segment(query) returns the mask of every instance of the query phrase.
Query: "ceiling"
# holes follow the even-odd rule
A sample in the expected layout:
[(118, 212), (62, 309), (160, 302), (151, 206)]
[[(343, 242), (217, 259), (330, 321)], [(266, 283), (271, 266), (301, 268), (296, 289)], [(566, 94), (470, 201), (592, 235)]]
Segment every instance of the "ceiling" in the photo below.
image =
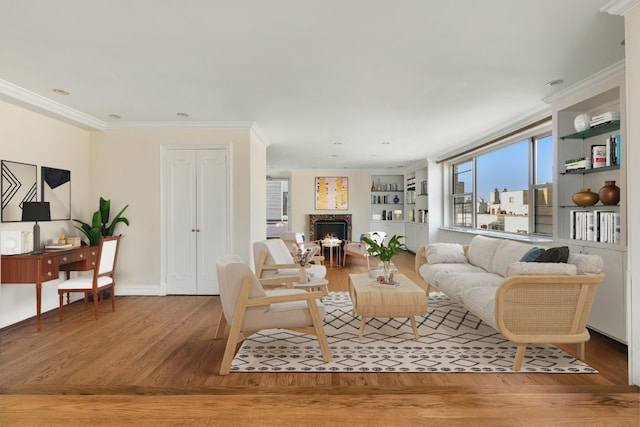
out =
[[(190, 127), (252, 122), (270, 144), (267, 150), (268, 173), (276, 176), (295, 169), (370, 169), (397, 168), (421, 158), (439, 158), (455, 148), (468, 145), (515, 123), (526, 122), (550, 110), (544, 99), (625, 58), (623, 18), (598, 11), (610, 0), (395, 0), (187, 0), (60, 0), (53, 2), (29, 0), (0, 0), (0, 94), (4, 100), (16, 100), (7, 88), (16, 85), (24, 100), (25, 93), (56, 108), (62, 105), (70, 118), (86, 127), (102, 129), (160, 124)], [(565, 83), (547, 87), (546, 82), (561, 78)], [(66, 96), (53, 93), (54, 87), (70, 92)]]

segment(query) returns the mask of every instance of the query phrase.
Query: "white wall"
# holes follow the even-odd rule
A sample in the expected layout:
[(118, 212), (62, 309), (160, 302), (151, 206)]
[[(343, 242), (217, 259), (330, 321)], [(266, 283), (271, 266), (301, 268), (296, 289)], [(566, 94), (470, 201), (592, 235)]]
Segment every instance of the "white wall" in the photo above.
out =
[[(321, 170), (292, 171), (289, 188), (291, 209), (289, 221), (289, 227), (292, 231), (303, 232), (309, 237), (308, 220), (308, 214), (352, 214), (352, 238), (357, 240), (361, 234), (369, 231), (370, 216), (369, 212), (370, 202), (370, 171)], [(348, 210), (315, 210), (315, 177), (326, 176), (332, 177), (343, 176), (349, 177)]]
[[(129, 207), (125, 213), (130, 222), (130, 226), (119, 225), (116, 233), (124, 233), (118, 261), (118, 294), (161, 294), (161, 182), (160, 178), (161, 160), (161, 146), (166, 145), (183, 145), (187, 146), (210, 145), (230, 146), (231, 158), (229, 165), (231, 172), (231, 201), (232, 231), (231, 251), (250, 261), (251, 243), (258, 235), (263, 239), (266, 232), (265, 224), (264, 199), (266, 177), (265, 166), (258, 166), (266, 156), (266, 149), (256, 136), (252, 139), (250, 129), (186, 129), (164, 128), (160, 129), (125, 129), (94, 132), (91, 138), (91, 179), (93, 184), (91, 192), (92, 205), (96, 206), (100, 196), (111, 200), (114, 213), (129, 203)], [(258, 220), (253, 219), (254, 214), (258, 216)]]
[[(625, 15), (625, 49), (627, 116), (627, 128), (626, 132), (629, 143), (627, 147), (628, 163), (627, 173), (628, 205), (628, 218), (638, 218), (640, 214), (640, 198), (631, 196), (637, 194), (634, 189), (640, 185), (640, 169), (632, 166), (640, 164), (640, 6), (637, 6)], [(628, 275), (627, 286), (628, 292), (627, 296), (629, 317), (628, 324), (629, 338), (628, 336), (630, 366), (629, 373), (630, 383), (640, 385), (640, 268), (633, 268), (633, 266), (640, 266), (640, 226), (637, 221), (631, 220), (628, 223), (628, 265), (630, 269)]]
[[(38, 177), (38, 201), (41, 197), (40, 184), (40, 167), (45, 166), (71, 170), (71, 218), (86, 218), (94, 209), (90, 202), (90, 132), (31, 111), (0, 101), (0, 115), (2, 122), (0, 129), (0, 159), (37, 165)], [(35, 284), (1, 284), (0, 289), (0, 328), (36, 315)], [(62, 233), (71, 236), (81, 236), (80, 232), (75, 229), (73, 221), (40, 222), (42, 241), (50, 241)], [(43, 284), (42, 297), (42, 312), (58, 307), (57, 279)], [(0, 223), (0, 230), (32, 230), (34, 223)]]

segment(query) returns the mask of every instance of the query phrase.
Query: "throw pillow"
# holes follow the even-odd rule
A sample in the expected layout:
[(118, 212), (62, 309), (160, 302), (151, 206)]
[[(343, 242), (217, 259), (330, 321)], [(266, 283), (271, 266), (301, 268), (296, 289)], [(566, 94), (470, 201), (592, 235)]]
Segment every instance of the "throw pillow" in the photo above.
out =
[(534, 262), (535, 259), (543, 253), (545, 252), (545, 248), (534, 247), (524, 254), (520, 260), (520, 262)]
[(545, 263), (567, 263), (569, 255), (569, 249), (566, 245), (561, 247), (556, 247), (550, 248), (546, 250), (535, 259), (534, 262)]
[(433, 243), (425, 246), (425, 256), (429, 264), (450, 263), (467, 263), (467, 259), (464, 252), (462, 245), (453, 243)]
[(516, 262), (509, 265), (507, 269), (506, 277), (518, 275), (576, 275), (577, 273), (576, 265), (553, 262), (538, 263), (520, 262)]

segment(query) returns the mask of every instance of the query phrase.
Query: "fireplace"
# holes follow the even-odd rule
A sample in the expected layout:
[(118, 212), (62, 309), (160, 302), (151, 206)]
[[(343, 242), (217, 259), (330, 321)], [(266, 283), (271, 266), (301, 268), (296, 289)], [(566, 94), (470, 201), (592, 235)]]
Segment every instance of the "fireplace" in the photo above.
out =
[(309, 215), (309, 224), (308, 222), (309, 238), (310, 241), (323, 239), (327, 234), (331, 234), (341, 240), (351, 240), (352, 231), (351, 214), (324, 214), (322, 215)]

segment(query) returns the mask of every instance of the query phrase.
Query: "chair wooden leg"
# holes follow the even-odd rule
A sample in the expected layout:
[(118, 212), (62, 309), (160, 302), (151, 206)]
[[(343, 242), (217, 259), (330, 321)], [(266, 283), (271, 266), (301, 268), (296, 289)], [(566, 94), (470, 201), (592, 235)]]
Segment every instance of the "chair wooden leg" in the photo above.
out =
[(112, 307), (112, 311), (115, 312), (115, 287), (112, 287), (111, 290), (111, 295)]
[(63, 300), (64, 296), (63, 293), (60, 293), (59, 296), (59, 311), (60, 321), (64, 320), (63, 319)]
[(98, 320), (99, 316), (98, 309), (98, 299), (97, 295), (94, 295), (93, 302), (94, 300), (94, 309), (95, 319)]
[(330, 362), (333, 360), (324, 329), (323, 328), (323, 322), (320, 316), (316, 300), (314, 299), (312, 300), (307, 300), (307, 302), (312, 319), (318, 342), (325, 362)]
[(221, 307), (221, 311), (216, 330), (214, 338), (215, 340), (222, 338), (226, 329), (227, 324), (226, 319), (224, 315), (224, 313)]
[(514, 371), (519, 371), (521, 368), (523, 360), (527, 345), (527, 343), (519, 343), (517, 347), (517, 349), (514, 361), (513, 368)]

